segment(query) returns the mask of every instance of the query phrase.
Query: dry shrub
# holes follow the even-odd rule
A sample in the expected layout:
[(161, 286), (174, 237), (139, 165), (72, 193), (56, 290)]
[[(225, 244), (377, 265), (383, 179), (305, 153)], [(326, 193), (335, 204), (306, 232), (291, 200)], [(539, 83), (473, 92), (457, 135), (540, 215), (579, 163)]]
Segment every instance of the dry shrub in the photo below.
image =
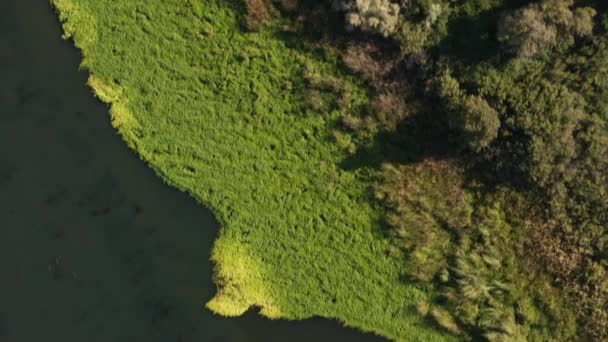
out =
[(584, 257), (576, 247), (576, 243), (564, 236), (557, 222), (553, 221), (541, 221), (540, 218), (526, 222), (531, 237), (529, 243), (529, 249), (534, 256), (534, 265), (528, 265), (531, 267), (538, 268), (539, 271), (546, 270), (557, 276), (558, 280), (565, 281), (572, 279), (578, 272)]
[(604, 267), (592, 261), (585, 249), (580, 247), (575, 236), (565, 233), (557, 221), (535, 219), (527, 222), (527, 229), (529, 229), (531, 238), (527, 248), (531, 253), (532, 257), (526, 260), (525, 267), (532, 272), (539, 273), (548, 271), (563, 289), (565, 289), (581, 325), (585, 340), (592, 341), (608, 341), (608, 275)]
[(322, 112), (326, 112), (328, 109), (328, 105), (323, 96), (318, 90), (314, 89), (306, 89), (304, 92), (304, 97), (306, 101), (315, 111)]
[(435, 308), (430, 311), (431, 316), (440, 327), (446, 330), (451, 333), (456, 335), (460, 334), (460, 330), (454, 319), (448, 312)]
[(280, 8), (284, 11), (289, 12), (293, 12), (298, 9), (298, 8), (300, 5), (300, 0), (280, 0), (279, 2)]
[(343, 62), (349, 69), (371, 81), (378, 86), (384, 78), (395, 68), (398, 60), (390, 51), (393, 50), (386, 46), (368, 41), (364, 42), (351, 44), (347, 49), (343, 57)]
[(382, 200), (388, 209), (385, 220), (395, 235), (395, 243), (408, 251), (410, 257), (408, 275), (417, 280), (427, 282), (431, 280), (446, 267), (447, 257), (451, 249), (451, 233), (460, 231), (468, 225), (471, 219), (463, 187), (464, 177), (462, 168), (452, 161), (429, 159), (416, 164), (400, 165), (383, 164), (381, 178), (374, 189), (378, 199)]
[(582, 271), (580, 276), (592, 281), (575, 283), (571, 286), (572, 298), (574, 298), (574, 305), (584, 330), (586, 340), (593, 341), (608, 341), (608, 272), (606, 268), (597, 263), (589, 260)]
[(245, 20), (246, 27), (250, 30), (257, 30), (263, 25), (268, 22), (272, 19), (272, 13), (270, 5), (267, 0), (245, 0), (246, 9), (247, 13)]
[(401, 96), (394, 92), (388, 91), (377, 96), (373, 105), (373, 110), (376, 114), (377, 118), (381, 122), (383, 126), (389, 129), (395, 129), (397, 125), (402, 119), (406, 117), (406, 106), (405, 99)]
[(371, 130), (375, 127), (375, 122), (372, 118), (368, 117), (363, 118), (351, 115), (352, 114), (347, 114), (342, 117), (342, 122), (344, 126), (354, 131), (362, 129)]
[(343, 55), (343, 63), (352, 71), (367, 80), (377, 94), (370, 107), (370, 116), (380, 126), (392, 131), (407, 115), (406, 99), (411, 99), (413, 88), (410, 83), (415, 76), (415, 71), (407, 70), (407, 64), (403, 62), (399, 47), (388, 41), (376, 40), (368, 40), (351, 43)]
[(374, 106), (375, 110), (379, 112), (398, 114), (406, 112), (405, 100), (397, 94), (393, 92), (387, 92), (379, 95), (376, 99)]
[(352, 130), (357, 130), (363, 127), (363, 121), (361, 118), (354, 116), (350, 114), (346, 114), (348, 115), (343, 116), (342, 121), (344, 125), (348, 128)]

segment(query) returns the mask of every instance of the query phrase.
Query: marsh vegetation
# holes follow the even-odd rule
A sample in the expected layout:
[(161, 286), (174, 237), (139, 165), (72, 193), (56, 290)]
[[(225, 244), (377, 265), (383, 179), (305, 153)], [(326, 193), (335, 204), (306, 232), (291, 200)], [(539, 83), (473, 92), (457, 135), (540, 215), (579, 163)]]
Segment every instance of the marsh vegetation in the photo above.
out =
[(605, 340), (608, 336), (608, 244), (608, 18), (606, 4), (599, 1), (544, 0), (527, 2), (505, 0), (439, 1), (281, 1), (247, 0), (240, 2), (205, 0), (123, 3), (101, 0), (54, 0), (66, 33), (83, 52), (82, 66), (91, 72), (89, 83), (99, 98), (109, 104), (114, 127), (165, 182), (188, 193), (213, 210), (223, 227), (213, 249), (217, 294), (207, 305), (213, 311), (231, 317), (257, 306), (266, 317), (296, 319), (317, 316), (336, 318), (348, 325), (400, 340), (484, 339), (494, 341), (525, 340)]

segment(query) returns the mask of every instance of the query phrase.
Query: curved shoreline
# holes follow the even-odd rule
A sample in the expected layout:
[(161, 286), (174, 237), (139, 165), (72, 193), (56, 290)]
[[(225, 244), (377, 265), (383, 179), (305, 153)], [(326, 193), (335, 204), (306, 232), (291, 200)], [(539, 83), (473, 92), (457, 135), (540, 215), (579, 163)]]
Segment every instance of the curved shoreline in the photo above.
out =
[[(54, 4), (59, 10), (68, 35), (73, 37), (84, 56), (83, 66), (91, 72), (97, 95), (112, 103), (113, 122), (129, 146), (135, 149), (166, 182), (191, 193), (200, 202), (208, 205), (223, 224), (214, 252), (217, 264), (235, 265), (252, 257), (263, 260), (258, 270), (243, 278), (239, 273), (224, 277), (222, 287), (239, 289), (228, 302), (268, 307), (266, 295), (272, 293), (273, 310), (283, 318), (300, 319), (315, 316), (336, 318), (345, 324), (396, 339), (406, 339), (415, 336), (428, 340), (451, 339), (414, 314), (415, 302), (427, 296), (413, 285), (401, 283), (399, 260), (386, 256), (388, 243), (377, 238), (377, 212), (367, 203), (366, 184), (357, 179), (354, 173), (337, 169), (334, 164), (342, 157), (339, 148), (328, 144), (323, 137), (336, 118), (311, 117), (303, 119), (280, 112), (297, 110), (300, 100), (289, 90), (281, 92), (278, 103), (272, 95), (276, 83), (286, 82), (297, 73), (294, 52), (284, 47), (280, 41), (267, 35), (245, 36), (230, 27), (233, 14), (221, 5), (210, 4), (206, 22), (216, 24), (214, 37), (198, 53), (210, 59), (217, 58), (218, 47), (228, 42), (227, 31), (235, 45), (229, 53), (253, 52), (244, 59), (262, 69), (241, 69), (242, 77), (262, 81), (248, 85), (256, 97), (245, 125), (239, 118), (242, 112), (231, 112), (249, 104), (216, 97), (213, 89), (182, 89), (191, 94), (205, 93), (197, 101), (210, 101), (206, 121), (176, 104), (172, 118), (170, 109), (182, 95), (174, 88), (165, 93), (137, 80), (141, 73), (113, 74), (112, 56), (92, 55), (89, 51), (95, 50), (104, 54), (113, 37), (98, 32), (111, 25), (126, 35), (121, 44), (132, 41), (128, 48), (133, 50), (140, 40), (157, 38), (140, 36), (142, 32), (154, 32), (153, 23), (144, 19), (157, 16), (156, 21), (169, 25), (180, 25), (171, 21), (170, 15), (142, 5), (143, 21), (126, 17), (120, 20), (134, 20), (134, 31), (129, 33), (129, 27), (110, 20), (132, 10), (82, 1), (82, 7), (71, 7), (73, 0), (55, 0)], [(183, 51), (181, 34), (187, 35), (201, 28), (189, 17), (184, 17), (184, 26), (171, 36), (159, 31), (158, 41), (171, 42), (177, 51)], [(232, 75), (237, 65), (231, 64), (218, 74), (233, 83), (226, 83), (211, 70), (199, 70), (200, 76), (219, 80), (214, 88), (231, 87), (241, 89), (239, 78)], [(96, 10), (107, 11), (102, 23), (94, 22), (95, 29), (85, 28)], [(157, 132), (166, 137), (180, 136), (181, 140), (154, 142)], [(265, 47), (273, 53), (258, 59), (255, 45)], [(170, 101), (162, 103), (141, 95), (154, 92)], [(252, 256), (246, 256), (233, 247), (243, 243), (247, 245)], [(123, 50), (126, 60), (139, 64), (132, 50)], [(283, 157), (277, 159), (276, 152), (263, 149), (264, 145), (277, 146)], [(152, 77), (168, 76), (167, 70), (158, 69)], [(134, 71), (135, 65), (123, 65), (116, 59), (121, 69)], [(272, 108), (271, 112), (260, 116), (259, 108)], [(274, 70), (269, 74), (265, 59), (273, 63)], [(226, 172), (240, 180), (236, 183), (228, 181)], [(106, 44), (87, 35), (94, 31)], [(104, 79), (121, 84), (117, 91)], [(171, 13), (183, 10), (177, 5), (166, 10)], [(158, 59), (171, 51), (155, 51)], [(194, 122), (202, 127), (200, 131), (191, 130)], [(195, 142), (203, 136), (205, 147)], [(321, 134), (307, 133), (299, 139), (302, 130)], [(171, 74), (179, 76), (181, 71), (173, 69)], [(154, 68), (141, 56), (147, 68)], [(195, 70), (183, 64), (185, 70)], [(168, 77), (167, 83), (177, 82)]]
[(185, 341), (215, 339), (233, 341), (245, 340), (276, 341), (294, 340), (299, 342), (344, 339), (359, 341), (378, 340), (374, 337), (343, 327), (334, 321), (316, 319), (298, 322), (264, 320), (251, 311), (238, 319), (224, 319), (203, 309), (203, 304), (214, 292), (208, 253), (219, 226), (210, 213), (183, 193), (160, 182), (158, 177), (127, 148), (109, 124), (106, 107), (93, 98), (85, 85), (87, 75), (77, 69), (81, 56), (72, 43), (60, 41), (60, 27), (47, 2), (32, 0), (10, 0), (0, 16), (0, 36), (6, 44), (0, 50), (3, 75), (0, 99), (3, 111), (0, 120), (0, 179), (3, 233), (0, 243), (2, 266), (8, 277), (0, 284), (0, 298), (5, 305), (0, 310), (0, 339), (10, 341), (60, 340), (65, 341), (169, 341), (181, 338)]

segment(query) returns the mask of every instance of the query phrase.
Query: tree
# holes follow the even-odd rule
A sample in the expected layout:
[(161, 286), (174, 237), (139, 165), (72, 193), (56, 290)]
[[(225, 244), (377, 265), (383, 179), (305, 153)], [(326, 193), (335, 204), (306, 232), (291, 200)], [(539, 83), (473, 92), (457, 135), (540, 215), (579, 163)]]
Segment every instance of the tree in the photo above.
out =
[(582, 36), (590, 36), (593, 32), (593, 19), (597, 13), (593, 8), (587, 7), (579, 8), (575, 10), (572, 24), (573, 30), (577, 35)]
[(571, 46), (577, 37), (583, 37), (591, 35), (593, 31), (593, 21), (596, 11), (590, 7), (582, 7), (572, 10), (573, 0), (546, 0), (539, 3), (535, 3), (506, 14), (500, 19), (498, 27), (498, 39), (508, 52), (518, 57), (529, 58), (556, 46), (567, 48)]
[(528, 58), (533, 56), (541, 51), (556, 45), (557, 29), (555, 26), (545, 21), (541, 7), (535, 4), (502, 16), (498, 25), (498, 40), (503, 44), (506, 51), (518, 57)]
[(400, 6), (388, 0), (361, 0), (347, 1), (334, 1), (334, 8), (345, 11), (346, 28), (349, 32), (357, 28), (366, 31), (375, 32), (387, 37), (396, 32), (399, 22), (399, 18)]
[(461, 89), (457, 80), (451, 76), (448, 70), (434, 80), (435, 86), (435, 91), (443, 103), (443, 106), (450, 112), (449, 119), (449, 123), (452, 128), (457, 130), (461, 135), (463, 144), (475, 152), (478, 152), (490, 145), (497, 136), (500, 125), (499, 113), (493, 108), (488, 103), (484, 98), (474, 95), (468, 95)]
[(500, 125), (500, 121), (498, 112), (488, 104), (486, 100), (479, 96), (475, 96), (469, 95), (462, 105), (462, 109), (460, 115), (456, 118), (462, 132), (465, 144), (474, 152), (478, 152), (491, 144), (497, 136)]

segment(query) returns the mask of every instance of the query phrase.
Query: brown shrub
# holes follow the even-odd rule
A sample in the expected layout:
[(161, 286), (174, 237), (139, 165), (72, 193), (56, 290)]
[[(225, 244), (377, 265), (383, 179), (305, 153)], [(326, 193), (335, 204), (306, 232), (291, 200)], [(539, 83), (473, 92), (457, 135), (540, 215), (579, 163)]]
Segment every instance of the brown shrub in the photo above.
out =
[(388, 92), (380, 94), (377, 98), (374, 105), (375, 109), (379, 112), (399, 114), (405, 112), (406, 108), (405, 101), (402, 97), (397, 94), (393, 92)]
[(401, 55), (400, 48), (392, 42), (379, 40), (368, 40), (353, 42), (347, 47), (342, 57), (345, 66), (368, 81), (377, 94), (369, 108), (370, 119), (375, 120), (377, 125), (392, 131), (408, 114), (406, 103), (410, 103), (415, 87), (411, 86), (416, 77), (417, 70), (409, 70)]
[(396, 66), (398, 59), (389, 52), (395, 50), (384, 46), (367, 41), (368, 42), (356, 43), (349, 45), (343, 57), (343, 61), (346, 66), (354, 72), (361, 75), (375, 84), (379, 84), (381, 80), (391, 72)]
[(573, 232), (567, 233), (560, 223), (554, 220), (541, 221), (541, 219), (527, 221), (527, 228), (531, 232), (530, 241), (527, 248), (531, 253), (531, 258), (527, 258), (524, 267), (537, 274), (546, 271), (552, 275), (560, 287), (565, 290), (581, 326), (582, 340), (589, 341), (608, 341), (608, 271), (605, 266), (593, 261), (589, 251), (581, 245), (581, 232)]
[(363, 127), (363, 121), (361, 118), (354, 116), (350, 114), (346, 114), (348, 115), (343, 116), (342, 121), (344, 125), (348, 128), (352, 130), (357, 130)]
[(577, 274), (583, 260), (583, 256), (578, 249), (573, 241), (568, 241), (568, 238), (564, 236), (557, 222), (551, 221), (530, 220), (526, 223), (530, 232), (529, 250), (532, 252), (534, 265), (527, 265), (533, 268), (539, 267), (537, 271), (547, 270), (556, 276), (562, 282), (572, 280)]
[(270, 5), (267, 0), (245, 0), (246, 9), (247, 13), (245, 20), (246, 27), (250, 30), (256, 30), (266, 23), (272, 19), (272, 13), (270, 7)]
[(300, 0), (281, 0), (279, 2), (281, 9), (287, 12), (294, 12), (300, 5)]
[(373, 109), (378, 119), (382, 124), (385, 127), (389, 129), (394, 129), (397, 125), (406, 115), (406, 104), (404, 98), (397, 93), (389, 91), (378, 95), (375, 100), (373, 107)]
[(326, 112), (328, 109), (328, 105), (323, 96), (318, 90), (314, 89), (306, 89), (304, 92), (304, 97), (306, 101), (310, 106), (313, 110), (320, 112)]
[(576, 283), (571, 286), (572, 298), (575, 298), (574, 305), (581, 321), (587, 340), (592, 341), (608, 341), (608, 270), (603, 266), (590, 260), (588, 260), (580, 275), (588, 281), (581, 283)]
[(453, 317), (447, 312), (437, 308), (435, 308), (430, 311), (431, 316), (440, 327), (446, 330), (452, 334), (457, 335), (461, 332)]

